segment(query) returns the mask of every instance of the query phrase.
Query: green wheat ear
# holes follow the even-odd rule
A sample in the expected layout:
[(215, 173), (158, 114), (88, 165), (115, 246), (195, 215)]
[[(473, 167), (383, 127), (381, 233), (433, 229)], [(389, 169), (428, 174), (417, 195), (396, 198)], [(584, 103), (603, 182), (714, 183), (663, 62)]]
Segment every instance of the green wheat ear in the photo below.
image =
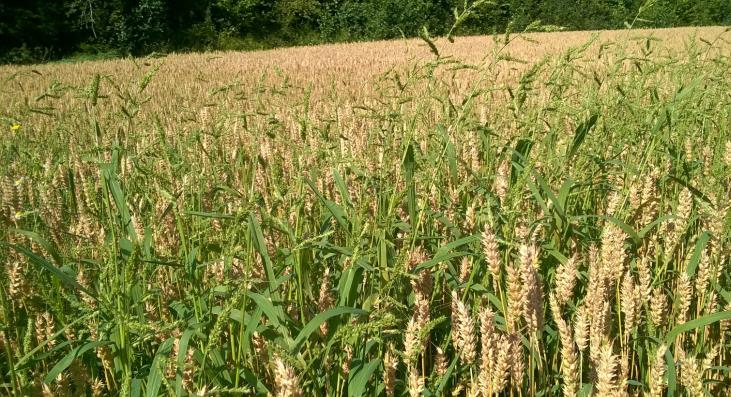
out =
[(435, 56), (437, 58), (441, 57), (440, 56), (439, 51), (434, 41), (430, 36), (428, 31), (426, 27), (424, 26), (419, 32), (419, 37), (426, 42), (430, 50)]

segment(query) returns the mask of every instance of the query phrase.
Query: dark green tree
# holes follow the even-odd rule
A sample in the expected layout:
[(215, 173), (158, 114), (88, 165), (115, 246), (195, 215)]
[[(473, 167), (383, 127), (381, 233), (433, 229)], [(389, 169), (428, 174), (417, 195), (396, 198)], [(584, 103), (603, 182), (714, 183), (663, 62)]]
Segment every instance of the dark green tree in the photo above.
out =
[[(121, 55), (173, 50), (200, 50), (222, 48), (248, 49), (307, 43), (385, 39), (416, 35), (423, 26), (433, 35), (444, 35), (454, 23), (454, 9), (459, 12), (474, 1), (456, 0), (0, 0), (0, 62), (28, 62), (51, 59), (75, 54), (104, 53)], [(459, 27), (457, 34), (480, 34), (504, 31), (510, 22), (515, 29), (521, 29), (535, 21), (575, 29), (604, 29), (621, 28), (635, 20), (638, 10), (648, 0), (495, 0), (479, 6)], [(653, 7), (645, 10), (637, 21), (636, 27), (654, 27), (731, 24), (731, 0), (656, 0)]]

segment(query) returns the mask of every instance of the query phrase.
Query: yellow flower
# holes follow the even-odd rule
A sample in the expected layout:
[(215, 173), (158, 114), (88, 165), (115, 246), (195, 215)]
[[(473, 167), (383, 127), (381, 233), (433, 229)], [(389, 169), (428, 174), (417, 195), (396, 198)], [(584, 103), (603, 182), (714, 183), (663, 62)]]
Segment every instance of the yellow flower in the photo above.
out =
[(10, 128), (11, 128), (12, 131), (16, 131), (21, 128), (21, 125), (18, 123), (13, 123)]

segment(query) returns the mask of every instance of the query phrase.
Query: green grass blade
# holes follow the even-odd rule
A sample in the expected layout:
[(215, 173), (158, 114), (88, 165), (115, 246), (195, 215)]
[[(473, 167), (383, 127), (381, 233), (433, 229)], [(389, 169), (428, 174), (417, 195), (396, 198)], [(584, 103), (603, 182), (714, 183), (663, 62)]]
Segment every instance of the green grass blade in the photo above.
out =
[(30, 261), (32, 263), (48, 271), (60, 281), (64, 284), (68, 286), (84, 292), (93, 297), (95, 296), (92, 292), (80, 285), (73, 277), (54, 266), (44, 258), (36, 254), (28, 248), (22, 246), (9, 244), (8, 243), (0, 242), (0, 244), (14, 249), (27, 257)]
[(591, 130), (595, 126), (599, 116), (595, 112), (575, 129), (573, 141), (566, 155), (568, 161), (570, 161), (572, 157), (574, 157), (585, 140), (587, 135)]
[(667, 397), (674, 397), (677, 389), (677, 379), (676, 368), (674, 358), (669, 348), (665, 353), (665, 357), (666, 367), (665, 376), (667, 380)]
[(706, 326), (723, 320), (727, 320), (731, 319), (731, 310), (719, 312), (703, 316), (676, 326), (669, 331), (665, 338), (665, 343), (669, 345), (673, 343), (678, 335), (680, 334), (697, 328)]
[[(173, 338), (169, 338), (159, 347), (153, 359), (149, 373), (146, 382), (146, 388), (145, 393), (146, 397), (154, 397), (158, 395), (162, 380), (163, 375), (161, 372), (160, 366), (162, 359), (166, 357), (170, 352), (172, 348), (174, 340)], [(187, 350), (181, 350), (185, 352)]]
[(306, 178), (305, 181), (313, 192), (327, 209), (330, 213), (335, 219), (340, 227), (347, 232), (349, 231), (349, 224), (345, 217), (345, 212), (338, 204), (326, 199), (319, 191), (316, 187), (313, 182)]
[(334, 317), (346, 314), (359, 316), (368, 314), (368, 312), (364, 310), (351, 307), (335, 307), (327, 310), (317, 315), (305, 325), (295, 339), (290, 353), (294, 355), (298, 353), (301, 346), (309, 337), (323, 323)]
[(272, 263), (268, 253), (267, 248), (260, 225), (252, 212), (249, 216), (249, 227), (252, 243), (262, 260), (267, 278), (268, 284), (268, 290), (274, 297), (274, 287), (276, 284), (276, 275), (274, 272)]
[(407, 192), (407, 204), (412, 231), (416, 228), (417, 216), (416, 191), (414, 175), (415, 169), (416, 168), (415, 153), (413, 143), (409, 142), (403, 162), (404, 173)]
[(366, 388), (373, 373), (381, 363), (381, 360), (377, 358), (372, 360), (367, 364), (358, 368), (351, 374), (348, 386), (348, 397), (360, 397), (364, 395), (366, 391)]
[(270, 322), (273, 327), (278, 330), (286, 329), (283, 325), (284, 318), (281, 315), (281, 308), (277, 309), (271, 301), (266, 297), (260, 294), (251, 291), (247, 293), (247, 296), (253, 300), (262, 311), (267, 318)]
[(63, 265), (63, 261), (60, 255), (53, 245), (47, 240), (43, 238), (37, 233), (25, 230), (17, 229), (10, 229), (10, 232), (14, 232), (23, 235), (39, 244), (44, 250), (49, 253), (59, 267)]
[(108, 344), (110, 342), (104, 341), (97, 341), (84, 344), (73, 349), (53, 366), (44, 379), (44, 383), (49, 384), (55, 381), (58, 375), (62, 372), (76, 359), (81, 356), (86, 352), (92, 349)]
[(701, 259), (703, 253), (710, 239), (710, 234), (707, 232), (703, 232), (698, 238), (695, 245), (694, 249), (693, 254), (688, 263), (687, 272), (690, 277), (694, 276)]

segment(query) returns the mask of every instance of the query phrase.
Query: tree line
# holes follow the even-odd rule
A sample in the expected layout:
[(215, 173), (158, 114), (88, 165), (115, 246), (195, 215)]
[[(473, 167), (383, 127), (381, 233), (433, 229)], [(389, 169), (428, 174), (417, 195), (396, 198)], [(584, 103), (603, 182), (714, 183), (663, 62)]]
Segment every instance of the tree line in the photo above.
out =
[[(0, 4), (0, 62), (38, 62), (73, 56), (110, 57), (172, 51), (196, 51), (218, 49), (244, 50), (317, 43), (384, 39), (415, 36), (425, 26), (432, 35), (445, 34), (454, 23), (455, 13), (472, 4), (472, 0), (328, 0), (2, 0)], [(650, 2), (652, 7), (645, 7), (639, 21), (645, 27), (731, 24), (731, 0), (595, 0), (484, 0), (460, 27), (460, 34), (481, 34), (503, 31), (509, 24), (517, 30), (539, 19), (543, 24), (559, 26), (574, 30), (620, 28), (635, 20), (641, 6)]]

